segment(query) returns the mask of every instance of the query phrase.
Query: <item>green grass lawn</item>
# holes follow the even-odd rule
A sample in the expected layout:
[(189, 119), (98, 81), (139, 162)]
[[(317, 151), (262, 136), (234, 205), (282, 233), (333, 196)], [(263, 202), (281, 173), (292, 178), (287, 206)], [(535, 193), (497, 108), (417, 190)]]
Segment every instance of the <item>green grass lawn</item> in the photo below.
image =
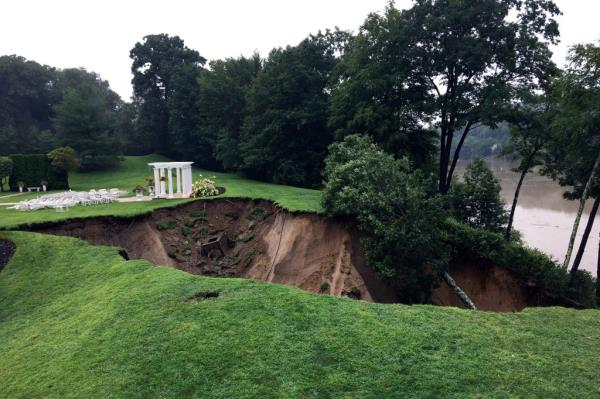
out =
[[(600, 310), (579, 311), (559, 308), (530, 309), (514, 314), (487, 313), (428, 306), (383, 305), (307, 293), (293, 287), (242, 280), (196, 276), (165, 267), (156, 267), (144, 261), (124, 261), (115, 248), (91, 246), (80, 240), (22, 232), (3, 232), (0, 236), (15, 241), (18, 251), (0, 275), (0, 398), (15, 398), (388, 398), (411, 397), (449, 398), (528, 397), (551, 398), (600, 398), (598, 375), (600, 336)], [(220, 297), (196, 302), (187, 300), (195, 293), (218, 290)]]
[[(321, 212), (322, 208), (320, 204), (320, 191), (288, 186), (272, 184), (245, 179), (233, 174), (212, 172), (194, 168), (193, 173), (194, 178), (205, 177), (214, 177), (217, 185), (225, 187), (227, 191), (219, 197), (251, 198), (272, 200), (284, 208), (293, 211)], [(171, 206), (185, 202), (181, 200), (159, 201), (79, 207), (75, 207), (64, 213), (58, 213), (53, 210), (44, 210), (25, 212), (8, 209), (4, 206), (0, 206), (0, 228), (13, 228), (22, 224), (64, 220), (70, 218), (112, 215), (119, 216), (132, 216), (150, 211), (159, 207)], [(92, 189), (109, 188), (117, 188), (131, 192), (136, 185), (144, 182), (144, 178), (153, 172), (147, 164), (151, 162), (168, 161), (165, 157), (154, 155), (127, 158), (116, 168), (104, 171), (85, 173), (72, 173), (69, 178), (71, 189), (78, 191), (86, 191)], [(21, 196), (6, 198), (0, 198), (0, 203), (17, 202), (22, 200), (36, 198), (41, 193), (26, 193)]]

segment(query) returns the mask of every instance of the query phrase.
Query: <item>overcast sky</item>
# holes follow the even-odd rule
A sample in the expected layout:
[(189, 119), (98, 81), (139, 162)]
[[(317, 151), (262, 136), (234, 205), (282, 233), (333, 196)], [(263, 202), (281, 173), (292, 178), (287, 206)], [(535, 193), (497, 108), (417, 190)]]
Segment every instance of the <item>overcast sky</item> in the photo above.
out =
[[(0, 6), (0, 55), (17, 54), (41, 63), (61, 68), (70, 67), (82, 67), (99, 73), (126, 100), (131, 94), (129, 49), (146, 34), (163, 33), (180, 36), (188, 46), (197, 50), (208, 60), (252, 54), (256, 50), (264, 56), (274, 47), (296, 44), (310, 33), (337, 26), (342, 29), (356, 31), (369, 12), (382, 11), (388, 0), (203, 0), (97, 0), (4, 0)], [(600, 0), (556, 0), (564, 15), (560, 17), (561, 44), (554, 49), (556, 62), (562, 66), (568, 45), (600, 40)], [(412, 4), (411, 0), (396, 0), (397, 7), (403, 8)]]

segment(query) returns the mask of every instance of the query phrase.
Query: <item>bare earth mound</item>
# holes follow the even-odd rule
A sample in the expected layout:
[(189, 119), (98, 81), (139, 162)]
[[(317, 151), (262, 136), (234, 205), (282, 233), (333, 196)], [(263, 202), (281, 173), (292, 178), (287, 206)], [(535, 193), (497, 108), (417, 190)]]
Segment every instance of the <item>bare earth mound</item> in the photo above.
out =
[[(214, 276), (233, 276), (293, 285), (311, 292), (351, 297), (376, 302), (390, 303), (396, 301), (396, 295), (368, 265), (362, 252), (359, 233), (350, 221), (313, 214), (289, 213), (266, 201), (238, 200), (211, 200), (195, 202), (178, 207), (158, 209), (150, 215), (133, 219), (99, 218), (79, 220), (57, 224), (40, 225), (30, 228), (38, 232), (77, 237), (94, 244), (111, 245), (123, 247), (129, 258), (144, 259), (156, 264), (171, 266), (190, 273)], [(513, 273), (486, 260), (462, 255), (450, 263), (450, 274), (481, 310), (504, 311), (519, 311), (528, 306), (566, 305), (558, 299), (550, 296), (533, 282), (526, 282)], [(443, 281), (433, 292), (432, 304), (462, 307), (462, 303)]]
[(10, 241), (6, 240), (1, 240), (0, 238), (0, 271), (5, 267), (14, 253), (15, 249), (15, 245)]

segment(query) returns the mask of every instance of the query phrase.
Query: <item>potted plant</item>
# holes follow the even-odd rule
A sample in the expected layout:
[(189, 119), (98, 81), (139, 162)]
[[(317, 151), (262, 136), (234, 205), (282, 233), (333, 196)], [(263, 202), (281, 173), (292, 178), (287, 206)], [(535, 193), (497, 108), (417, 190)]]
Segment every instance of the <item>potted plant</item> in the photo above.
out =
[(48, 183), (47, 181), (41, 181), (41, 184), (43, 192), (46, 192), (47, 191), (47, 187)]
[(144, 193), (144, 189), (143, 185), (139, 184), (137, 185), (136, 185), (134, 189), (135, 195), (138, 199), (139, 200), (143, 197)]
[(18, 180), (17, 185), (19, 189), (20, 194), (21, 193), (23, 192), (23, 188), (25, 187), (25, 183), (23, 181), (19, 181)]

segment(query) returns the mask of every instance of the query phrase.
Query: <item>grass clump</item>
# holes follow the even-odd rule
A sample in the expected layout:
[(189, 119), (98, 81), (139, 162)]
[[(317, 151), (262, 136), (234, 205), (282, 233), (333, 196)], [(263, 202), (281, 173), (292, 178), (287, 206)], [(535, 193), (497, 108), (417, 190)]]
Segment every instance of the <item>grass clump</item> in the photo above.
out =
[(160, 231), (171, 230), (177, 227), (177, 222), (173, 220), (168, 220), (166, 221), (161, 221), (156, 223), (156, 229)]
[(240, 240), (245, 243), (249, 242), (250, 241), (254, 238), (254, 234), (251, 232), (246, 232), (241, 238)]
[(191, 228), (185, 224), (186, 225), (182, 226), (182, 234), (184, 237), (188, 237), (189, 236), (191, 232)]

